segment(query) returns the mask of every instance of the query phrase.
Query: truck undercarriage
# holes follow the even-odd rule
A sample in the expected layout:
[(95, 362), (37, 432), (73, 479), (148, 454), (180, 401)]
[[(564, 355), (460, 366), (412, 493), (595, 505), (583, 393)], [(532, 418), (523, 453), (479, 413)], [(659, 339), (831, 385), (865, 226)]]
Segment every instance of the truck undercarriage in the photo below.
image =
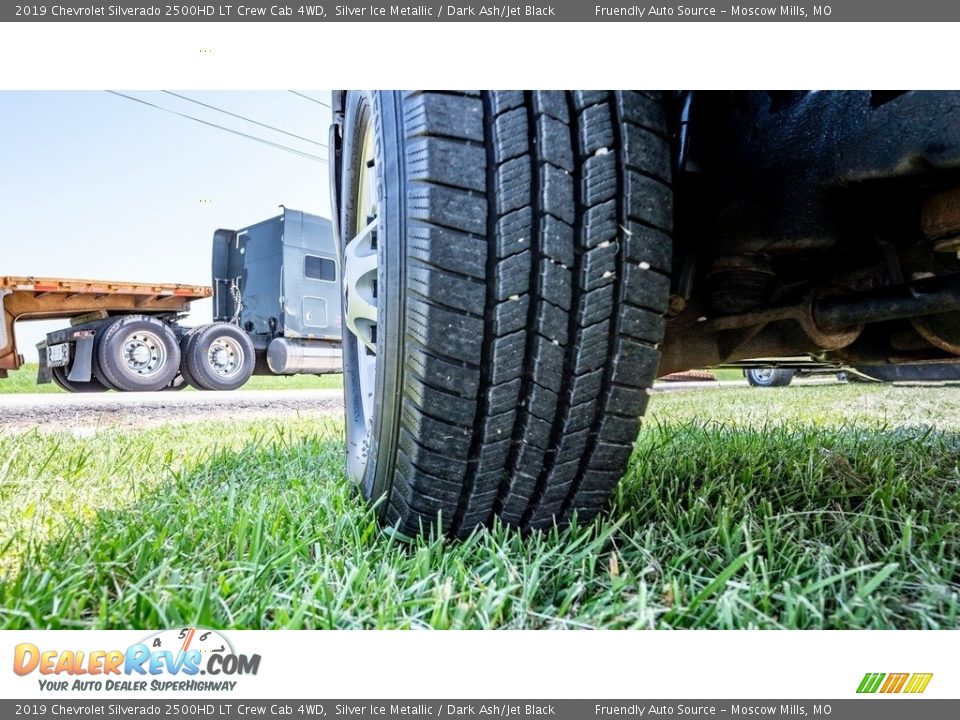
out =
[(694, 93), (676, 96), (675, 126), (681, 152), (676, 156), (674, 273), (660, 373), (754, 357), (815, 354), (819, 359), (860, 365), (955, 361), (960, 351), (960, 190), (960, 98), (956, 93), (865, 91), (861, 92)]

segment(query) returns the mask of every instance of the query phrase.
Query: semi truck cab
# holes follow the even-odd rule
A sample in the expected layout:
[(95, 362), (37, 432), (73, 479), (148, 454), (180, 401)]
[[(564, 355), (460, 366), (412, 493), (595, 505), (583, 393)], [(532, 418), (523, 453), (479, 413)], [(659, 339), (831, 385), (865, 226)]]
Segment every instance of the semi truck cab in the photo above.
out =
[(214, 235), (212, 261), (214, 321), (236, 324), (249, 335), (257, 356), (255, 374), (340, 373), (341, 300), (340, 273), (330, 220), (303, 212), (284, 208), (280, 216), (237, 230), (218, 230)]
[[(179, 389), (188, 385), (207, 390), (230, 390), (242, 386), (252, 374), (318, 374), (340, 372), (340, 269), (329, 219), (284, 207), (280, 215), (244, 228), (216, 230), (212, 245), (212, 282), (210, 287), (61, 279), (1, 278), (0, 297), (5, 319), (0, 331), (0, 379), (24, 362), (15, 344), (14, 323), (25, 318), (64, 318), (70, 326), (48, 334), (39, 345), (38, 383), (54, 382), (69, 392), (144, 391)], [(195, 327), (183, 326), (191, 301), (213, 296), (213, 323)]]

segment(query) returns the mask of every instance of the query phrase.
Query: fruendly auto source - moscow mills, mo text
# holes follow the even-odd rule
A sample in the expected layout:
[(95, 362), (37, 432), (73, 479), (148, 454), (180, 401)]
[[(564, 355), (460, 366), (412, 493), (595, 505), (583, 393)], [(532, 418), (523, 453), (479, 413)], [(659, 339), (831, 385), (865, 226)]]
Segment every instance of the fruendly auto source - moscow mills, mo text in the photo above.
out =
[[(554, 4), (417, 4), (407, 3), (385, 4), (338, 4), (332, 7), (321, 4), (272, 4), (262, 3), (240, 4), (159, 4), (129, 5), (92, 3), (73, 6), (43, 2), (13, 6), (17, 18), (40, 20), (140, 19), (297, 20), (345, 20), (436, 19), (465, 20), (558, 19), (560, 14)], [(833, 13), (831, 5), (731, 5), (723, 8), (703, 5), (643, 5), (595, 4), (592, 9), (593, 17), (599, 20), (644, 20), (753, 19), (776, 18), (799, 20), (810, 18), (829, 18)]]
[(738, 18), (776, 17), (789, 18), (804, 18), (814, 16), (828, 17), (833, 13), (830, 5), (803, 6), (799, 5), (780, 5), (758, 6), (730, 5), (728, 9), (709, 6), (678, 5), (674, 6), (652, 5), (647, 6), (635, 5), (624, 6), (616, 5), (594, 5), (594, 13), (596, 17), (641, 19), (645, 17), (686, 19), (687, 18), (721, 18), (725, 17)]

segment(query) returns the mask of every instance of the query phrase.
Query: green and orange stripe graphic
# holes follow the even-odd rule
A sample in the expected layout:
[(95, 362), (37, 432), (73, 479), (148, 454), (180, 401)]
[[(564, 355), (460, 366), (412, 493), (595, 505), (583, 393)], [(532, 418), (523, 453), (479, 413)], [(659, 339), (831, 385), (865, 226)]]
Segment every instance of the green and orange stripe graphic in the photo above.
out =
[(864, 676), (856, 692), (860, 694), (887, 693), (901, 693), (918, 694), (924, 692), (933, 676), (933, 673), (871, 673), (867, 672)]

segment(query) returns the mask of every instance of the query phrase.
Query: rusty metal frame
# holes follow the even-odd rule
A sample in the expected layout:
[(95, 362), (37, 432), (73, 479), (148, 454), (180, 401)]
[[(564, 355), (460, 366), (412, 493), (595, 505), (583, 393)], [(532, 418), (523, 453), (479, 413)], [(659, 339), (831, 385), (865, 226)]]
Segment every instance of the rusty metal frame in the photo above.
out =
[(0, 379), (10, 370), (18, 369), (24, 362), (16, 347), (15, 323), (21, 320), (36, 319), (69, 319), (100, 311), (112, 314), (145, 313), (179, 313), (188, 311), (191, 301), (212, 297), (212, 289), (208, 286), (127, 282), (74, 279), (0, 276), (0, 304), (3, 310), (3, 324), (0, 328)]

